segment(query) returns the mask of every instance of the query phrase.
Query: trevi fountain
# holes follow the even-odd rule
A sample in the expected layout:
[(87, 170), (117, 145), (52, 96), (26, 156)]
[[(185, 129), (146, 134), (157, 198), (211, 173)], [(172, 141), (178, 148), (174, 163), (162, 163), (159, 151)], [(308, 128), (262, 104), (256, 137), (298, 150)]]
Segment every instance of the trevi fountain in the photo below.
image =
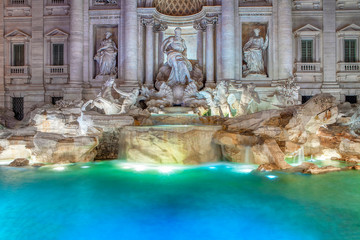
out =
[[(188, 41), (183, 38), (181, 26), (173, 29), (173, 33), (165, 38), (159, 48), (164, 57), (153, 82), (147, 81), (131, 88), (123, 88), (118, 81), (117, 57), (120, 50), (112, 32), (104, 32), (92, 59), (98, 70), (95, 80), (102, 83), (94, 98), (83, 100), (60, 100), (54, 105), (42, 105), (30, 111), (22, 121), (15, 121), (9, 111), (3, 110), (1, 118), (0, 147), (0, 239), (269, 239), (360, 239), (360, 233), (360, 175), (360, 105), (341, 103), (329, 93), (319, 93), (303, 104), (299, 101), (299, 84), (293, 75), (273, 83), (271, 92), (260, 94), (256, 82), (210, 81), (204, 75), (203, 66), (189, 58)], [(268, 77), (267, 60), (270, 33), (261, 26), (251, 30), (252, 37), (244, 42), (242, 74), (255, 80)], [(198, 23), (206, 25), (217, 18)]]

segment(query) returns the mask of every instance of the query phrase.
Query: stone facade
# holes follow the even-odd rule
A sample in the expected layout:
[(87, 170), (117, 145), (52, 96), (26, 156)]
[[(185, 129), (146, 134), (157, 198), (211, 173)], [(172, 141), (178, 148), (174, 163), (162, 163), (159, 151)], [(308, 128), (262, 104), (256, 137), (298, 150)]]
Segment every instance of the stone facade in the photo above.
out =
[[(331, 93), (340, 101), (347, 99), (357, 100), (360, 96), (360, 2), (356, 0), (338, 0), (334, 1), (316, 0), (208, 0), (196, 1), (196, 6), (187, 6), (192, 15), (182, 16), (165, 15), (169, 9), (161, 9), (165, 1), (141, 0), (8, 0), (0, 0), (0, 107), (14, 109), (14, 104), (22, 98), (24, 115), (35, 106), (54, 101), (62, 97), (66, 99), (93, 99), (107, 78), (95, 78), (98, 74), (98, 67), (94, 58), (106, 32), (110, 32), (118, 50), (116, 66), (117, 70), (117, 84), (126, 91), (140, 84), (152, 85), (159, 69), (166, 59), (160, 48), (162, 41), (173, 33), (176, 27), (182, 27), (183, 37), (188, 45), (188, 59), (197, 60), (202, 69), (208, 87), (223, 80), (230, 81), (235, 85), (254, 83), (260, 95), (264, 96), (272, 93), (279, 81), (294, 77), (300, 88), (300, 96), (312, 96), (320, 92)], [(268, 46), (262, 53), (266, 74), (244, 74), (246, 67), (243, 50), (244, 46), (253, 35), (255, 28), (259, 29), (261, 38), (269, 37)], [(190, 1), (178, 1), (180, 6)], [(349, 55), (349, 48), (354, 48), (353, 52)], [(171, 3), (177, 7), (175, 0)]]

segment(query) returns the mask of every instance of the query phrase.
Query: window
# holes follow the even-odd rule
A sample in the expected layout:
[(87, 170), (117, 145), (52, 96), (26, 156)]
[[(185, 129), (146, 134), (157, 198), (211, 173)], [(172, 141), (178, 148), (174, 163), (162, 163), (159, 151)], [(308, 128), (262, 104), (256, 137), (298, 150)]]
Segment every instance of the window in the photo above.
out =
[(22, 97), (14, 97), (13, 99), (12, 97), (13, 107), (13, 111), (15, 115), (14, 118), (20, 121), (23, 119), (24, 115), (24, 98)]
[(313, 97), (311, 96), (302, 96), (302, 104), (306, 103), (308, 101)]
[(25, 57), (24, 44), (14, 44), (13, 47), (13, 60), (12, 65), (15, 66), (24, 66), (25, 64)]
[(344, 49), (345, 57), (345, 62), (356, 62), (356, 40), (354, 39), (345, 39), (344, 41), (345, 51)]
[(348, 102), (352, 104), (356, 104), (357, 102), (357, 96), (355, 95), (348, 95), (350, 96), (345, 96), (345, 102)]
[(65, 65), (64, 64), (64, 44), (53, 44), (52, 47), (53, 48), (52, 51), (53, 54), (52, 59), (52, 65), (59, 66)]
[(63, 99), (63, 97), (52, 97), (52, 104), (55, 105), (57, 104), (55, 103)]
[(301, 62), (305, 63), (308, 62), (313, 62), (313, 40), (301, 40)]

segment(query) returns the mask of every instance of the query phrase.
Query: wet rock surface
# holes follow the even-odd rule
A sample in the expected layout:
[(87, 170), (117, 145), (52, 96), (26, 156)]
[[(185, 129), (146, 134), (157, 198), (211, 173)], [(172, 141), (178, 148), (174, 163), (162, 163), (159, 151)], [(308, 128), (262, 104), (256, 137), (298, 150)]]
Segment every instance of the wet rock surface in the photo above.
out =
[(29, 162), (30, 163), (28, 159), (23, 158), (19, 158), (17, 159), (16, 159), (9, 164), (9, 166), (14, 167), (20, 167), (29, 166)]

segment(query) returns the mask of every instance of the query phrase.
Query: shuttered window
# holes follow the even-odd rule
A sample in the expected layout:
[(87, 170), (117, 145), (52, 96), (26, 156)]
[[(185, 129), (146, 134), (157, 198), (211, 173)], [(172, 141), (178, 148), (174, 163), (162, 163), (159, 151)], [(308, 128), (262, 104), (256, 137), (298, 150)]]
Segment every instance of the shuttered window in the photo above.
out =
[(62, 65), (64, 65), (64, 44), (53, 44), (53, 65), (57, 66)]
[(14, 44), (13, 47), (13, 66), (24, 66), (25, 64), (25, 60), (24, 62), (25, 57), (24, 52), (24, 44)]
[(302, 56), (301, 58), (301, 62), (305, 63), (308, 62), (313, 62), (313, 40), (301, 40), (301, 52)]
[(354, 39), (348, 39), (343, 41), (345, 41), (345, 62), (356, 62), (356, 40)]

